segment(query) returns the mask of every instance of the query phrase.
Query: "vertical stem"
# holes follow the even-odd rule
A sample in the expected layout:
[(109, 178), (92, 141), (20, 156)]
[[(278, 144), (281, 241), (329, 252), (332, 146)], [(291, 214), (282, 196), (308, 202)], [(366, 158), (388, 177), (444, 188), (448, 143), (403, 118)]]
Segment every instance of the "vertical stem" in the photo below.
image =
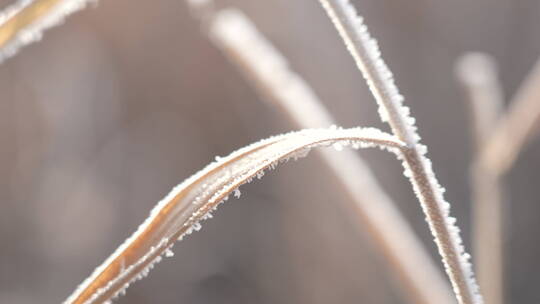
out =
[(503, 111), (503, 94), (498, 78), (497, 68), (495, 60), (485, 53), (469, 53), (460, 58), (456, 66), (456, 74), (466, 93), (470, 110), (471, 122), (473, 126), (474, 159), (470, 169), (473, 214), (472, 218), (473, 236), (473, 251), (475, 255), (476, 270), (487, 303), (494, 304), (502, 304), (504, 299), (503, 286), (503, 256), (504, 252), (503, 243), (504, 214), (503, 210), (504, 186), (500, 176), (496, 171), (483, 165), (480, 158), (488, 140), (496, 128), (499, 118)]
[(475, 147), (476, 153), (480, 153), (484, 148), (486, 142), (496, 126), (500, 117), (503, 112), (504, 96), (498, 77), (497, 65), (494, 58), (484, 53), (467, 53), (459, 58), (456, 63), (455, 72), (457, 80), (461, 84), (466, 95), (466, 101), (469, 111), (472, 128), (473, 143)]
[(491, 170), (482, 166), (477, 162), (472, 165), (471, 172), (471, 178), (473, 186), (472, 192), (473, 212), (473, 251), (475, 255), (476, 270), (478, 274), (478, 278), (483, 290), (487, 303), (494, 304), (500, 304), (504, 303), (504, 276), (504, 248), (503, 244), (504, 230), (504, 189), (501, 177)]
[(408, 108), (402, 106), (403, 99), (394, 83), (391, 73), (381, 58), (376, 41), (371, 37), (361, 19), (357, 15), (355, 10), (347, 0), (319, 0), (337, 29), (367, 82), (379, 105), (379, 113), (383, 121), (387, 121), (390, 125), (394, 134), (408, 145), (409, 149), (405, 151), (402, 155), (406, 172), (420, 201), (449, 277), (459, 303), (464, 304), (476, 304), (483, 303), (468, 260), (469, 256), (464, 251), (458, 228), (454, 224), (455, 220), (449, 217), (449, 204), (443, 199), (443, 191), (436, 179), (431, 167), (431, 163), (425, 156), (426, 148), (418, 142), (419, 138), (414, 125), (414, 119), (410, 117)]

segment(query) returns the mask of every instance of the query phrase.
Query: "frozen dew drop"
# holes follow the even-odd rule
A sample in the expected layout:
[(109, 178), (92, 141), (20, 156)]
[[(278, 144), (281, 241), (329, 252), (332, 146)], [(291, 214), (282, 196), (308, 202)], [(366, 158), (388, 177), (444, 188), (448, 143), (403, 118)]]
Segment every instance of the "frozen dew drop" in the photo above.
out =
[(333, 144), (334, 149), (336, 149), (338, 151), (342, 151), (343, 149), (343, 144), (338, 142), (337, 142)]
[(200, 223), (198, 222), (197, 222), (192, 225), (192, 229), (195, 231), (199, 231), (202, 227)]

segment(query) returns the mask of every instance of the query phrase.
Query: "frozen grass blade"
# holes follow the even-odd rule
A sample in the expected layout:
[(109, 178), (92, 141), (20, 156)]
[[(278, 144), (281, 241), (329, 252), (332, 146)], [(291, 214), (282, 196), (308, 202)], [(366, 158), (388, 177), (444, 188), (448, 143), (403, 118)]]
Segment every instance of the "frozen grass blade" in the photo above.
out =
[(504, 304), (503, 263), (503, 234), (504, 214), (503, 210), (504, 186), (500, 174), (489, 167), (483, 166), (480, 157), (493, 131), (496, 127), (503, 110), (503, 93), (499, 82), (495, 60), (487, 54), (479, 53), (469, 53), (459, 59), (456, 66), (456, 74), (466, 93), (470, 110), (473, 127), (473, 140), (475, 144), (475, 155), (470, 171), (472, 186), (472, 202), (473, 214), (472, 218), (473, 234), (473, 250), (475, 257), (476, 271), (487, 303), (494, 304)]
[[(448, 304), (455, 303), (449, 286), (422, 244), (391, 200), (381, 188), (368, 167), (359, 155), (348, 149), (338, 154), (328, 150), (318, 150), (324, 162), (334, 174), (354, 203), (355, 215), (359, 217), (358, 221), (369, 230), (372, 238), (391, 267), (391, 274), (395, 276), (411, 302), (427, 304), (431, 303)], [(235, 9), (228, 9), (214, 13), (212, 17), (206, 16), (207, 27), (212, 40), (239, 69), (244, 75), (271, 104), (281, 110), (300, 128), (312, 128), (334, 125), (334, 120), (310, 87), (302, 78), (290, 69), (286, 60), (272, 44), (263, 36), (243, 13)]]
[(407, 145), (408, 149), (404, 149), (402, 157), (405, 169), (405, 175), (409, 178), (420, 201), (449, 277), (454, 289), (458, 302), (462, 304), (478, 304), (483, 302), (469, 262), (469, 255), (465, 253), (459, 233), (459, 229), (455, 225), (455, 219), (449, 217), (450, 204), (443, 199), (443, 190), (436, 179), (429, 160), (425, 155), (427, 151), (426, 147), (420, 144), (414, 120), (409, 114), (409, 109), (402, 104), (403, 99), (394, 83), (392, 74), (382, 59), (376, 41), (372, 38), (362, 20), (357, 14), (353, 6), (346, 0), (319, 0), (344, 41), (348, 49), (365, 78), (379, 106), (379, 113), (383, 121), (388, 122), (394, 134)]
[(87, 3), (96, 1), (94, 0), (18, 0), (16, 3), (3, 10), (0, 14), (0, 63), (12, 56), (23, 46), (41, 39), (43, 31), (56, 25), (60, 25), (67, 16), (86, 7)]
[(112, 255), (87, 278), (65, 302), (74, 304), (93, 303), (103, 303), (123, 293), (130, 283), (145, 276), (154, 265), (161, 260), (162, 255), (171, 256), (171, 248), (177, 240), (181, 240), (185, 235), (201, 228), (199, 222), (209, 217), (211, 212), (233, 192), (238, 195), (238, 187), (256, 177), (262, 177), (263, 171), (291, 158), (297, 158), (305, 156), (311, 148), (338, 144), (344, 146), (350, 145), (354, 148), (378, 146), (397, 153), (404, 145), (392, 136), (372, 128), (361, 128), (345, 129), (331, 128), (306, 130), (290, 133), (270, 138), (248, 146), (216, 161), (186, 180), (174, 189), (151, 211), (150, 215), (131, 237), (126, 240)]

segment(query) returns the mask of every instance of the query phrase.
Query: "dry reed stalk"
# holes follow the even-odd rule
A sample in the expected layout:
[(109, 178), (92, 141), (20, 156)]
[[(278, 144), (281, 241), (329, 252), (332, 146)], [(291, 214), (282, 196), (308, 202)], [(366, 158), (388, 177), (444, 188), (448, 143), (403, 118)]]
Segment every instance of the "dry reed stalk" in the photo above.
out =
[(18, 0), (16, 3), (3, 10), (0, 14), (0, 63), (13, 55), (23, 46), (41, 39), (43, 31), (53, 26), (61, 24), (67, 15), (84, 8), (90, 0)]
[(467, 95), (473, 127), (473, 139), (475, 146), (475, 155), (470, 170), (473, 214), (472, 218), (473, 236), (473, 252), (475, 256), (476, 271), (487, 303), (494, 304), (500, 304), (504, 303), (503, 257), (504, 253), (503, 242), (504, 237), (503, 200), (504, 185), (500, 175), (488, 167), (482, 166), (480, 158), (485, 146), (497, 124), (503, 110), (503, 93), (499, 82), (495, 60), (485, 53), (470, 53), (461, 57), (457, 63), (456, 74)]
[(270, 138), (241, 149), (224, 158), (220, 158), (179, 185), (152, 210), (150, 215), (131, 237), (126, 240), (112, 255), (87, 278), (64, 303), (76, 304), (103, 303), (124, 292), (130, 283), (145, 276), (155, 263), (161, 260), (162, 255), (172, 256), (171, 248), (175, 242), (195, 230), (200, 229), (199, 221), (206, 219), (214, 208), (226, 199), (229, 194), (239, 195), (238, 187), (256, 177), (261, 178), (265, 169), (273, 168), (280, 162), (305, 156), (311, 148), (335, 144), (350, 145), (354, 148), (379, 146), (397, 154), (404, 145), (392, 136), (373, 128), (360, 128), (346, 129), (330, 128), (298, 131)]
[[(359, 217), (358, 222), (364, 224), (378, 247), (391, 266), (391, 274), (395, 276), (411, 303), (436, 303), (445, 304), (455, 303), (448, 284), (424, 247), (387, 194), (381, 188), (367, 165), (360, 156), (350, 150), (346, 150), (337, 155), (327, 150), (318, 150), (324, 162), (331, 170), (354, 203), (355, 215)], [(289, 68), (287, 61), (242, 12), (235, 9), (227, 9), (206, 16), (206, 27), (213, 43), (231, 60), (272, 106), (277, 107), (289, 117), (298, 128), (328, 127), (334, 124), (334, 120), (309, 85), (297, 74)]]
[(429, 160), (425, 155), (426, 147), (420, 144), (413, 118), (409, 116), (409, 109), (402, 105), (403, 98), (396, 87), (391, 73), (382, 59), (376, 42), (370, 35), (366, 27), (354, 8), (347, 0), (319, 0), (332, 21), (366, 80), (368, 85), (379, 105), (379, 110), (382, 120), (389, 123), (394, 134), (408, 146), (403, 151), (402, 158), (404, 162), (405, 175), (408, 176), (419, 199), (438, 248), (458, 301), (462, 304), (478, 304), (483, 302), (470, 265), (468, 261), (469, 257), (464, 251), (458, 228), (455, 225), (455, 219), (449, 217), (449, 203), (444, 200), (443, 191), (436, 179)]

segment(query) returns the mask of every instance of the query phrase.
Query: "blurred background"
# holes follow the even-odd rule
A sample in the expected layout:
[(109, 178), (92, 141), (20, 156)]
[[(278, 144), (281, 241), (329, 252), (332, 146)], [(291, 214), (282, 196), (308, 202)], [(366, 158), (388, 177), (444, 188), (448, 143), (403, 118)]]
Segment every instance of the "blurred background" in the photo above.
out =
[[(0, 66), (0, 254), (0, 303), (57, 303), (63, 301), (146, 217), (149, 211), (170, 189), (214, 159), (257, 140), (294, 129), (284, 114), (262, 100), (223, 55), (209, 43), (183, 1), (102, 0), (95, 6), (69, 17), (66, 24), (47, 31), (42, 42), (30, 45)], [(242, 197), (226, 202), (200, 230), (175, 246), (175, 257), (159, 263), (146, 279), (133, 284), (119, 303), (407, 303), (369, 237), (350, 217), (343, 201), (348, 199), (316, 154), (298, 162), (287, 163), (258, 181), (242, 187)], [(467, 103), (454, 76), (454, 62), (466, 51), (482, 51), (492, 54), (500, 65), (500, 76), (508, 101), (540, 54), (540, 2), (533, 0), (426, 1), (356, 0), (355, 4), (377, 39), (417, 122), (439, 178), (460, 227), (466, 246), (470, 249), (470, 196), (469, 167), (473, 152)], [(243, 10), (288, 58), (293, 68), (307, 79), (341, 125), (387, 127), (380, 123), (372, 97), (317, 0), (217, 1), (219, 7), (236, 6)], [(540, 212), (538, 182), (540, 178), (540, 141), (531, 141), (508, 176), (509, 198), (506, 214), (506, 291), (508, 303), (539, 303)], [(438, 262), (438, 255), (418, 204), (397, 160), (386, 152), (362, 151), (378, 178)], [(13, 1), (1, 0), (2, 8)]]

